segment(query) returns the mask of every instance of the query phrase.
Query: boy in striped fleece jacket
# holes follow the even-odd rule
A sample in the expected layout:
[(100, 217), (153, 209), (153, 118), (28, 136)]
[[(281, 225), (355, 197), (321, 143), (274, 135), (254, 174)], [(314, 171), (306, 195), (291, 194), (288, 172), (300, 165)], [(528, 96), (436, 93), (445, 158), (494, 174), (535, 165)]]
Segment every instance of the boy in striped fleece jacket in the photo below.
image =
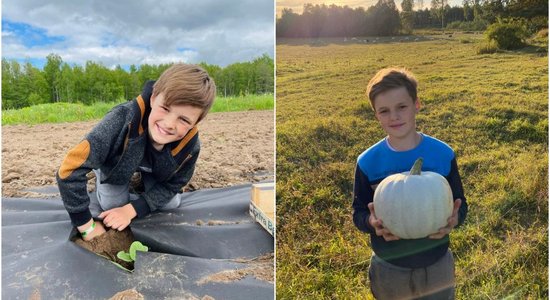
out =
[[(213, 103), (216, 92), (215, 83), (203, 69), (196, 65), (176, 64), (164, 71), (156, 82), (147, 82), (141, 94), (134, 100), (114, 107), (85, 137), (82, 141), (68, 152), (56, 174), (62, 200), (72, 222), (86, 241), (105, 233), (105, 226), (113, 229), (122, 230), (128, 226), (133, 218), (145, 216), (156, 210), (179, 207), (181, 190), (192, 177), (200, 149), (197, 125), (205, 117)], [(134, 172), (140, 172), (145, 191), (137, 196), (129, 192), (129, 184)], [(98, 203), (91, 203), (86, 187), (87, 181), (86, 174), (91, 171), (96, 174), (96, 194)]]

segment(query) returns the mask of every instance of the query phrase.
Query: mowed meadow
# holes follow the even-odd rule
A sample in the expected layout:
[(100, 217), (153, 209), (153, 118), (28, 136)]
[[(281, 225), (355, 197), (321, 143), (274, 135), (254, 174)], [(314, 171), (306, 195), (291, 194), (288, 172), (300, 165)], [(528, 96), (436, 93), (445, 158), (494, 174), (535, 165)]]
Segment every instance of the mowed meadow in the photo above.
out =
[(451, 233), (451, 247), (456, 261), (457, 299), (547, 299), (548, 288), (548, 57), (533, 47), (519, 50), (478, 55), (476, 49), (484, 37), (473, 33), (410, 38), (400, 43), (401, 37), (365, 41), (348, 39), (304, 40), (277, 40), (277, 102), (276, 107), (277, 137), (277, 299), (369, 299), (368, 268), (372, 252), (368, 235), (361, 232), (353, 225), (351, 209), (354, 171), (357, 155), (385, 136), (375, 119), (365, 94), (368, 81), (380, 68), (391, 66), (405, 67), (415, 73), (419, 82), (419, 96), (423, 105), (417, 119), (418, 130), (445, 141), (455, 150), (469, 208), (465, 224)]

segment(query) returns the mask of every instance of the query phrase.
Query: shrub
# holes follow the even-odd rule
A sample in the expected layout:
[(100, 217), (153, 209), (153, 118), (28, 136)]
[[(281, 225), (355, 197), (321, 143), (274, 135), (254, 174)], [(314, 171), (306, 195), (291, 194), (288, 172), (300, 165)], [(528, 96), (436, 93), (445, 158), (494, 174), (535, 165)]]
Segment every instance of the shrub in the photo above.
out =
[(539, 43), (548, 45), (548, 29), (542, 29), (535, 34), (533, 38), (533, 41)]
[(462, 23), (461, 21), (453, 21), (455, 22), (451, 22), (447, 24), (446, 29), (459, 29)]
[(526, 31), (525, 26), (520, 23), (521, 22), (514, 21), (507, 23), (495, 23), (491, 25), (487, 28), (486, 35), (489, 41), (493, 41), (496, 42), (497, 47), (501, 49), (516, 49), (524, 46), (524, 40), (526, 37)]
[(535, 34), (536, 38), (546, 38), (547, 40), (548, 36), (548, 29), (543, 29), (539, 31)]
[(477, 54), (488, 54), (495, 53), (498, 49), (497, 43), (494, 41), (485, 41), (487, 42), (483, 42), (477, 46)]
[(526, 25), (527, 27), (528, 34), (533, 34), (541, 30), (547, 30), (548, 28), (548, 16), (536, 16), (528, 20)]
[(475, 20), (473, 21), (455, 21), (448, 24), (446, 28), (450, 30), (451, 29), (458, 29), (464, 31), (483, 31), (487, 28), (487, 24), (485, 21), (481, 20)]
[(43, 103), (43, 101), (39, 94), (33, 92), (33, 93), (30, 94), (27, 101), (28, 101), (28, 104), (33, 105), (37, 105)]

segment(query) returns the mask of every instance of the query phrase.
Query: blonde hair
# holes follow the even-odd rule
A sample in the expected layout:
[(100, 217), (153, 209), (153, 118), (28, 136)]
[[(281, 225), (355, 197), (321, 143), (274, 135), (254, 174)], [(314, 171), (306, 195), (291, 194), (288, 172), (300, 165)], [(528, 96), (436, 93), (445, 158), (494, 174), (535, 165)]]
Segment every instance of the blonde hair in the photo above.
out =
[(418, 83), (414, 75), (406, 69), (391, 67), (379, 70), (369, 82), (367, 88), (366, 93), (368, 96), (372, 107), (374, 110), (374, 101), (377, 95), (392, 89), (403, 87), (405, 87), (408, 93), (413, 100), (413, 102), (417, 100), (417, 89)]
[(188, 64), (178, 63), (165, 70), (154, 84), (152, 96), (155, 97), (160, 94), (163, 93), (166, 106), (174, 105), (190, 105), (196, 107), (201, 108), (202, 112), (197, 122), (204, 118), (213, 104), (216, 93), (216, 87), (212, 78), (210, 78), (207, 72), (199, 66)]

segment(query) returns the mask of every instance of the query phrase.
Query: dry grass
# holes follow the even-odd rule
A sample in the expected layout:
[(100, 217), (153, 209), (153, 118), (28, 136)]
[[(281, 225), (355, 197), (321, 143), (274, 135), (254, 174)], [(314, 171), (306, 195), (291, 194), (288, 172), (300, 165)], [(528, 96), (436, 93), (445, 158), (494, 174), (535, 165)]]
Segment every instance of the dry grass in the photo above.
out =
[(465, 225), (451, 234), (451, 247), (456, 257), (457, 299), (538, 299), (548, 297), (548, 62), (546, 55), (525, 49), (520, 51), (478, 55), (475, 50), (483, 39), (482, 35), (454, 34), (452, 38), (442, 36), (426, 37), (416, 42), (399, 43), (389, 40), (375, 44), (347, 44), (330, 40), (309, 43), (304, 40), (278, 40), (277, 58), (277, 299), (370, 299), (367, 271), (371, 254), (368, 236), (358, 231), (351, 221), (351, 196), (356, 156), (385, 135), (374, 118), (364, 93), (368, 81), (378, 69), (389, 66), (403, 66), (413, 71), (419, 80), (419, 94), (424, 105), (417, 119), (419, 130), (445, 141), (456, 151), (470, 210)]

